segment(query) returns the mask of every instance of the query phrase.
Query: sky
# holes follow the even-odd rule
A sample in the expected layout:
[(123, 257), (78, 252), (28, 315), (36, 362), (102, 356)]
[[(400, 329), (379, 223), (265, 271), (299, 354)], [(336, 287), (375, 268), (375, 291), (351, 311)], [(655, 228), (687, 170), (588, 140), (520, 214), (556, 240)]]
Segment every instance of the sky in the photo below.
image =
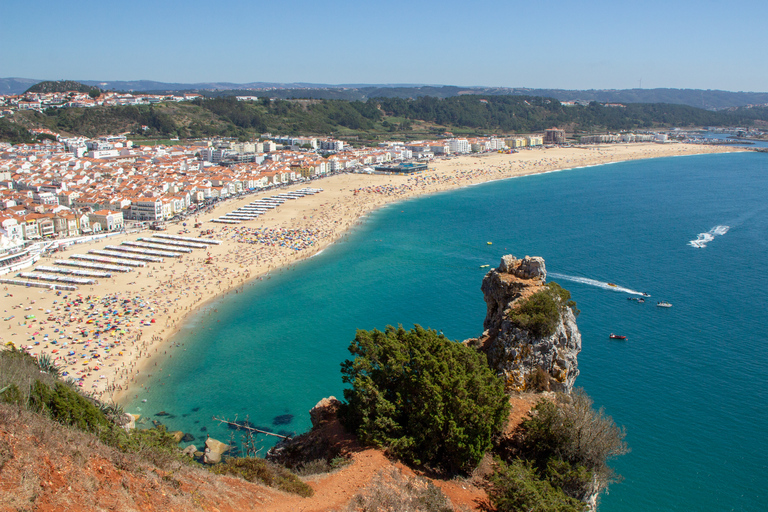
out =
[(393, 0), (376, 2), (337, 0), (294, 0), (290, 2), (174, 0), (94, 1), (3, 0), (0, 18), (0, 77), (60, 80), (148, 80), (185, 83), (214, 82), (303, 82), (327, 84), (412, 84), (579, 89), (684, 88), (768, 92), (768, 0), (743, 0), (737, 3), (706, 0), (614, 0), (550, 1), (487, 0), (475, 3), (452, 0)]

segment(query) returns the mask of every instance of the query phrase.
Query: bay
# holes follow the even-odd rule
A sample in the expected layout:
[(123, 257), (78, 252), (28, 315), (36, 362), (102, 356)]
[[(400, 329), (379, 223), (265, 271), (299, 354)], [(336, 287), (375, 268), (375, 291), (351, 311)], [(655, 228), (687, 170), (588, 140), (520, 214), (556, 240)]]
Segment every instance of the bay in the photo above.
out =
[[(339, 369), (356, 330), (418, 324), (443, 331), (450, 338), (460, 340), (481, 334), (485, 308), (480, 287), (486, 264), (496, 266), (502, 254), (542, 256), (559, 283), (570, 290), (581, 311), (578, 322), (583, 338), (578, 383), (625, 429), (632, 452), (613, 464), (626, 479), (602, 499), (601, 511), (692, 510), (763, 510), (768, 486), (765, 427), (768, 422), (768, 334), (768, 276), (763, 267), (768, 260), (768, 159), (765, 154), (741, 153), (633, 161), (501, 181), (397, 203), (372, 213), (360, 227), (316, 257), (269, 276), (207, 305), (186, 323), (174, 340), (173, 358), (160, 361), (147, 385), (126, 408), (152, 417), (162, 409), (173, 415), (162, 419), (169, 428), (194, 434), (198, 443), (208, 435), (227, 442), (233, 432), (213, 420), (212, 416), (245, 419), (273, 431), (304, 432), (310, 427), (308, 411), (322, 396), (343, 395)], [(617, 288), (653, 295), (643, 304), (626, 299), (635, 295)], [(627, 342), (608, 340), (609, 332), (627, 335)], [(671, 301), (673, 308), (655, 308), (656, 300)], [(690, 246), (694, 240), (707, 240), (704, 248)]]

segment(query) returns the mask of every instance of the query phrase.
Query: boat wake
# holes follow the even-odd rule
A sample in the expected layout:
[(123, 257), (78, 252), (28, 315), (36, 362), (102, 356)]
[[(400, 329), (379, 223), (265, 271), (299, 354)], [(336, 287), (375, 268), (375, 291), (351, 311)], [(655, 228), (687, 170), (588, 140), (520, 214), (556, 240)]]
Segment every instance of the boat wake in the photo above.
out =
[(643, 296), (650, 296), (638, 291), (617, 285), (613, 285), (606, 282), (602, 282), (597, 280), (575, 276), (571, 276), (554, 272), (548, 272), (546, 276), (556, 279), (564, 280), (589, 285), (608, 290)]
[(688, 241), (688, 245), (698, 248), (705, 248), (710, 241), (714, 240), (715, 236), (720, 236), (724, 235), (729, 231), (730, 227), (723, 225), (718, 225), (713, 228), (708, 232), (698, 234), (697, 240)]

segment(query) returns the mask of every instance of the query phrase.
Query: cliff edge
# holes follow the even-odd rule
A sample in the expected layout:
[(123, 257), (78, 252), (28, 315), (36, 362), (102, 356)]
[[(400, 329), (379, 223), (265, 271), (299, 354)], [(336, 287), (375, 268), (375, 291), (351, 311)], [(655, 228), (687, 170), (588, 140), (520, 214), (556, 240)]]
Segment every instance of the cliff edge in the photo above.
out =
[(487, 354), (489, 365), (505, 379), (507, 389), (513, 391), (544, 390), (570, 393), (578, 373), (577, 355), (581, 350), (581, 336), (576, 323), (575, 304), (570, 301), (570, 295), (555, 283), (546, 283), (546, 268), (543, 258), (527, 256), (520, 260), (511, 255), (504, 255), (498, 268), (490, 270), (483, 279), (481, 287), (487, 307), (483, 336), (475, 340), (468, 340), (469, 345), (478, 347)]

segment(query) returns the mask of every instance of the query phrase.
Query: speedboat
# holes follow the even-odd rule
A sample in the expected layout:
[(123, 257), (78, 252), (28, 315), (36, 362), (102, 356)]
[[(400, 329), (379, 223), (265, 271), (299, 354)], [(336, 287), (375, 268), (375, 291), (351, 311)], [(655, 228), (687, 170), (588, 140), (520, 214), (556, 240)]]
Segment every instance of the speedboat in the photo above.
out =
[(613, 283), (607, 283), (608, 286), (613, 287), (617, 287), (617, 284)]
[(668, 308), (672, 307), (672, 304), (666, 301), (661, 301), (657, 302), (657, 307), (661, 307)]
[(611, 333), (609, 336), (610, 339), (614, 339), (625, 340), (626, 338), (627, 337), (623, 335), (619, 335)]

